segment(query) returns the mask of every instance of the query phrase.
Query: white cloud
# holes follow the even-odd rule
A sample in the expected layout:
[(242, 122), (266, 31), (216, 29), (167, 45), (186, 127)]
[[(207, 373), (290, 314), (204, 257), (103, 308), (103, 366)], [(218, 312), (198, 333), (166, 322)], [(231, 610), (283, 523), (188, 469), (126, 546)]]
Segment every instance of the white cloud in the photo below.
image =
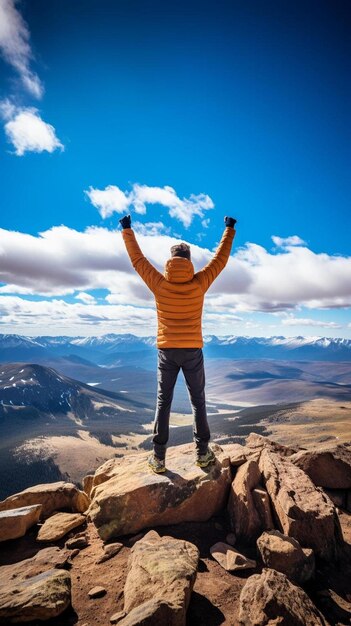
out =
[[(239, 306), (239, 310), (243, 310), (246, 304), (248, 310), (260, 310), (264, 311), (285, 310), (301, 305), (314, 308), (345, 307), (351, 305), (350, 279), (351, 271), (351, 257), (334, 256), (323, 253), (318, 254), (306, 247), (291, 247), (276, 254), (269, 253), (265, 248), (252, 243), (248, 243), (235, 254), (235, 259), (249, 274), (250, 282), (247, 286), (245, 296), (238, 298), (235, 294), (231, 299), (231, 303), (236, 300)], [(230, 277), (228, 273), (224, 273), (223, 278), (226, 282), (222, 286), (222, 291), (231, 292), (228, 284)], [(234, 272), (231, 276), (233, 281), (231, 293), (235, 293)]]
[(33, 57), (32, 51), (29, 43), (30, 35), (27, 25), (19, 12), (15, 6), (15, 0), (0, 0), (0, 50), (4, 58), (18, 73), (24, 86), (31, 94), (37, 98), (41, 98), (43, 94), (43, 86), (37, 74), (30, 69), (30, 63)]
[(136, 213), (145, 215), (148, 204), (159, 204), (167, 208), (170, 216), (182, 222), (185, 227), (189, 227), (195, 215), (204, 217), (204, 211), (214, 208), (214, 204), (211, 198), (205, 194), (191, 194), (189, 198), (180, 199), (173, 188), (169, 186), (159, 187), (152, 187), (135, 183), (132, 187), (132, 191), (123, 191), (116, 186), (110, 185), (102, 190), (91, 187), (85, 192), (95, 207), (99, 210), (100, 214), (103, 218), (110, 217), (114, 212), (119, 213), (123, 213), (133, 207)]
[(339, 329), (343, 327), (335, 322), (331, 322), (306, 318), (298, 318), (290, 317), (286, 319), (283, 319), (281, 323), (285, 326), (296, 326), (319, 327)]
[(85, 192), (94, 206), (99, 210), (99, 212), (103, 219), (111, 216), (114, 212), (123, 213), (127, 211), (130, 205), (130, 201), (127, 195), (117, 187), (109, 184), (104, 190), (95, 189), (91, 187)]
[(90, 294), (85, 292), (79, 292), (79, 293), (75, 295), (75, 298), (81, 301), (86, 304), (91, 304), (96, 303), (96, 301), (94, 297)]
[(272, 239), (276, 246), (279, 247), (286, 248), (292, 246), (296, 246), (303, 245), (306, 243), (299, 236), (295, 235), (294, 236), (290, 236), (286, 238), (282, 238), (277, 236), (272, 236)]
[(121, 333), (130, 332), (131, 327), (136, 334), (144, 334), (154, 335), (156, 331), (156, 315), (153, 309), (139, 308), (128, 305), (122, 305), (118, 306), (77, 303), (68, 303), (61, 299), (33, 301), (14, 296), (1, 296), (0, 301), (0, 329), (5, 332), (14, 332), (22, 334), (39, 334), (48, 332), (52, 334), (84, 334), (84, 328), (88, 329), (86, 334), (94, 333), (112, 332)]
[[(41, 233), (37, 236), (0, 229), (0, 280), (3, 284), (0, 293), (29, 295), (58, 296), (88, 292), (95, 289), (107, 290), (106, 302), (115, 305), (130, 305), (154, 308), (153, 296), (133, 269), (125, 249), (120, 230), (112, 231), (103, 228), (91, 227), (81, 232), (62, 226), (57, 226)], [(309, 309), (351, 307), (350, 279), (351, 271), (351, 257), (332, 256), (325, 254), (317, 254), (305, 247), (292, 247), (273, 254), (257, 244), (247, 243), (244, 247), (233, 251), (226, 268), (210, 288), (206, 298), (206, 310), (211, 313), (225, 313), (229, 311), (235, 314), (252, 311), (273, 312), (290, 312), (302, 306)], [(163, 271), (165, 262), (170, 256), (170, 249), (178, 240), (168, 234), (163, 234), (161, 223), (151, 223), (145, 230), (141, 227), (137, 237), (144, 254), (159, 271)], [(195, 272), (209, 262), (214, 252), (190, 242)]]
[(47, 151), (51, 153), (58, 148), (64, 149), (56, 135), (55, 128), (51, 125), (43, 121), (36, 108), (22, 108), (16, 107), (7, 100), (0, 104), (0, 112), (6, 121), (5, 126), (5, 130), (8, 140), (14, 145), (16, 156), (22, 156), (26, 152), (40, 152)]

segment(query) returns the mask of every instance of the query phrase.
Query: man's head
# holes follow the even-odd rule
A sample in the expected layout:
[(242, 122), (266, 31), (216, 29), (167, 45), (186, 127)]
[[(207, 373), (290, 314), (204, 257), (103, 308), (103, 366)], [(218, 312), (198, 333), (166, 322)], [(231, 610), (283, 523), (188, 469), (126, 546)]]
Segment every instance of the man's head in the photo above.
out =
[(170, 252), (171, 250), (171, 257), (176, 257), (174, 256), (181, 257), (185, 258), (189, 260), (190, 260), (191, 256), (190, 250), (190, 246), (187, 244), (183, 242), (180, 243), (175, 245), (171, 247)]

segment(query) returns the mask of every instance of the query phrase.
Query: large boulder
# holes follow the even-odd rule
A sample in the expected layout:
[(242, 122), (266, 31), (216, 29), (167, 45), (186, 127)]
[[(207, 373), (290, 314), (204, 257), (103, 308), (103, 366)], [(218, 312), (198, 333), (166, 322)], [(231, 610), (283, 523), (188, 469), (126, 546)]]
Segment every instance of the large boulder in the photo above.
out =
[(72, 513), (58, 512), (46, 520), (40, 529), (37, 536), (37, 540), (44, 541), (48, 541), (52, 542), (60, 539), (64, 536), (71, 530), (81, 525), (86, 522), (86, 518), (84, 515), (77, 513)]
[(273, 531), (265, 532), (257, 539), (257, 546), (263, 562), (265, 566), (283, 573), (292, 581), (301, 584), (309, 580), (313, 576), (315, 565), (313, 551), (308, 548), (302, 548), (297, 540), (282, 534), (280, 531), (275, 530)]
[(269, 494), (280, 528), (284, 534), (295, 538), (303, 547), (312, 548), (316, 555), (327, 560), (335, 558), (338, 554), (338, 548), (343, 538), (337, 513), (333, 503), (323, 491), (315, 486), (309, 477), (299, 468), (288, 459), (280, 456), (268, 449), (263, 449), (260, 456), (259, 465), (263, 475), (266, 488)]
[(191, 543), (166, 536), (161, 538), (155, 531), (150, 531), (132, 547), (128, 564), (128, 571), (124, 591), (124, 611), (128, 613), (147, 602), (153, 601), (156, 615), (161, 612), (164, 624), (171, 626), (184, 626), (186, 622), (186, 613), (196, 576), (199, 557), (199, 549)]
[(255, 506), (253, 497), (252, 490), (257, 487), (261, 479), (261, 474), (257, 461), (251, 460), (238, 467), (235, 477), (231, 485), (229, 498), (227, 506), (230, 520), (230, 524), (238, 539), (248, 542), (256, 539), (262, 530), (261, 520)]
[(230, 461), (219, 446), (214, 446), (217, 458), (216, 462), (204, 470), (194, 464), (194, 445), (187, 444), (168, 449), (167, 458), (168, 471), (164, 474), (154, 474), (147, 466), (147, 453), (140, 453), (132, 457), (127, 457), (124, 463), (119, 464), (118, 472), (92, 489), (92, 501), (87, 514), (95, 524), (101, 538), (105, 540), (122, 535), (136, 533), (147, 527), (179, 523), (187, 521), (205, 521), (224, 507), (231, 480)]
[(27, 506), (3, 511), (0, 511), (0, 542), (21, 537), (24, 536), (28, 529), (39, 521), (42, 507), (39, 503), (38, 505)]
[(331, 489), (351, 489), (351, 444), (338, 444), (325, 449), (312, 449), (300, 451), (291, 456), (290, 460), (306, 473), (307, 473), (315, 485)]
[(41, 514), (44, 518), (49, 516), (55, 511), (62, 509), (68, 509), (73, 512), (79, 512), (83, 513), (88, 508), (90, 501), (86, 493), (80, 490), (72, 483), (68, 483), (63, 481), (35, 485), (11, 496), (0, 502), (0, 511), (38, 504), (42, 504), (42, 510)]
[(262, 573), (249, 577), (241, 592), (239, 613), (238, 626), (271, 626), (275, 625), (284, 626), (329, 626), (324, 618), (303, 590), (289, 581), (285, 575), (272, 569), (263, 569)]
[(59, 615), (71, 604), (71, 580), (70, 575), (67, 571), (59, 569), (51, 569), (32, 577), (4, 581), (1, 586), (0, 593), (0, 623), (8, 624), (18, 622), (25, 622), (35, 620), (46, 620)]

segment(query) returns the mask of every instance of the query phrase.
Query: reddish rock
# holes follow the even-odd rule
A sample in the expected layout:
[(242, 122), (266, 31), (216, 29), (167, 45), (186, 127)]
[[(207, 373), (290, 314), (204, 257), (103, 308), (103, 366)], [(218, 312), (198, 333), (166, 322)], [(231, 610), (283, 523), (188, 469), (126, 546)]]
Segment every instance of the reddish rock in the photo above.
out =
[(223, 542), (219, 542), (211, 547), (210, 552), (212, 556), (224, 569), (228, 571), (232, 571), (252, 569), (256, 567), (256, 561), (248, 558), (235, 549), (230, 545)]
[(108, 544), (104, 546), (104, 551), (102, 555), (96, 560), (96, 563), (99, 564), (108, 560), (114, 556), (123, 548), (123, 544), (121, 543), (111, 543), (113, 544)]
[(292, 581), (301, 584), (309, 580), (314, 574), (315, 565), (313, 551), (307, 548), (303, 549), (297, 540), (291, 537), (284, 535), (275, 529), (274, 531), (265, 532), (257, 539), (257, 546), (263, 562), (265, 566), (283, 573)]
[(168, 471), (164, 474), (154, 474), (147, 466), (148, 453), (140, 453), (119, 466), (118, 473), (92, 489), (93, 500), (87, 514), (95, 524), (101, 538), (105, 541), (113, 537), (135, 533), (149, 527), (191, 521), (205, 521), (221, 510), (226, 500), (231, 480), (231, 471), (229, 458), (224, 454), (219, 446), (214, 445), (217, 461), (204, 471), (196, 465), (193, 445), (186, 445), (170, 448), (167, 453), (167, 463)]
[(21, 537), (24, 536), (29, 528), (38, 523), (40, 517), (42, 506), (40, 505), (34, 505), (0, 511), (0, 542)]
[(298, 452), (291, 457), (291, 461), (293, 462), (309, 476), (315, 485), (330, 489), (351, 489), (351, 444), (339, 444), (326, 449), (311, 449)]
[[(132, 610), (141, 610), (145, 603), (152, 603), (148, 624), (166, 624), (170, 626), (185, 626), (186, 613), (196, 576), (199, 557), (199, 549), (189, 542), (165, 536), (161, 538), (155, 531), (150, 531), (132, 547), (129, 559), (127, 578), (124, 591), (125, 604), (123, 609), (129, 614), (126, 619), (125, 624), (136, 623), (130, 621)], [(165, 621), (156, 621), (161, 619)]]
[(231, 465), (235, 467), (241, 465), (247, 461), (247, 449), (240, 444), (236, 443), (230, 444), (225, 444), (221, 446), (225, 454), (229, 456)]
[(293, 626), (328, 626), (327, 622), (304, 591), (299, 587), (293, 584), (284, 574), (271, 569), (263, 569), (262, 574), (255, 574), (248, 579), (240, 595), (240, 604), (238, 626), (266, 626), (270, 625)]
[(73, 512), (84, 512), (88, 507), (90, 502), (88, 497), (84, 492), (79, 490), (73, 483), (67, 483), (63, 481), (54, 483), (50, 483), (35, 485), (11, 496), (0, 502), (0, 511), (38, 504), (42, 504), (42, 510), (41, 515), (45, 518), (49, 516), (55, 511), (62, 509), (68, 509)]
[(304, 547), (312, 548), (316, 555), (327, 560), (335, 558), (342, 539), (342, 535), (337, 513), (333, 504), (326, 494), (314, 485), (309, 477), (299, 468), (288, 459), (280, 456), (267, 449), (263, 449), (260, 458), (260, 468), (264, 477), (265, 485), (270, 497), (276, 516), (280, 523), (282, 532), (286, 535), (293, 537)]
[(41, 527), (38, 533), (37, 538), (38, 541), (57, 541), (67, 534), (71, 530), (79, 526), (86, 522), (86, 516), (76, 513), (71, 513), (59, 512), (47, 519)]
[(31, 578), (53, 568), (64, 569), (67, 565), (68, 560), (71, 556), (71, 551), (66, 549), (60, 549), (57, 545), (40, 549), (34, 556), (12, 564), (5, 565), (0, 567), (0, 579), (9, 581), (22, 579)]
[(89, 598), (93, 599), (102, 597), (103, 596), (107, 593), (106, 589), (102, 586), (100, 586), (98, 585), (89, 590), (88, 593)]
[(251, 460), (238, 467), (234, 480), (231, 485), (229, 498), (227, 506), (230, 520), (231, 527), (235, 533), (238, 539), (248, 542), (255, 540), (262, 530), (261, 521), (255, 506), (253, 498), (252, 491), (259, 484), (261, 477), (261, 473), (258, 465), (255, 461)]
[(298, 451), (298, 448), (285, 446), (274, 441), (266, 437), (256, 433), (250, 433), (246, 439), (246, 454), (248, 457), (254, 453), (259, 454), (262, 450), (264, 448), (276, 453), (283, 457), (290, 456)]
[(17, 578), (14, 580), (4, 581), (0, 590), (0, 622), (7, 624), (17, 622), (24, 622), (38, 620), (46, 620), (59, 615), (71, 604), (71, 582), (70, 575), (67, 571), (58, 569), (51, 569), (30, 578)]

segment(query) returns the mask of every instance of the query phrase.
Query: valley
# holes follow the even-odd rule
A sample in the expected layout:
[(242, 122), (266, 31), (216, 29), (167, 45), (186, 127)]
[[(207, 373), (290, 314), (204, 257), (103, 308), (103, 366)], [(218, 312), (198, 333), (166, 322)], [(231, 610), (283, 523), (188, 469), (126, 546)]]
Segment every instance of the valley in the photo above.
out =
[[(152, 424), (155, 410), (157, 353), (151, 339), (114, 335), (81, 340), (69, 338), (46, 338), (46, 343), (15, 336), (0, 336), (0, 499), (35, 483), (64, 479), (79, 483), (80, 477), (93, 471), (107, 459), (130, 454), (139, 449), (150, 449), (152, 445)], [(330, 347), (324, 340), (325, 360), (291, 359), (291, 341), (286, 344), (284, 359), (266, 358), (232, 358), (233, 343), (227, 343), (221, 338), (217, 346), (223, 352), (227, 348), (227, 356), (214, 356), (214, 337), (205, 344), (206, 390), (208, 415), (213, 441), (219, 443), (240, 442), (251, 432), (265, 434), (284, 444), (308, 447), (335, 439), (339, 442), (351, 441), (351, 362), (347, 360), (328, 361)], [(172, 406), (169, 446), (192, 441), (192, 415), (186, 387), (180, 372)], [(12, 353), (28, 360), (7, 361)], [(338, 345), (334, 343), (331, 348), (334, 355)], [(318, 341), (317, 352), (323, 349)], [(342, 342), (342, 355), (346, 348)]]

